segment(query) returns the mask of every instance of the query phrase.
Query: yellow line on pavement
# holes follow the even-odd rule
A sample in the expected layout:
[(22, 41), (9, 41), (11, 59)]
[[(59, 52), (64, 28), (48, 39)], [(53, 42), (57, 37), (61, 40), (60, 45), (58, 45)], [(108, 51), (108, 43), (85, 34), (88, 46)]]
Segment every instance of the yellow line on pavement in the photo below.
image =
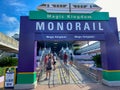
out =
[(60, 73), (59, 68), (58, 66), (57, 73), (58, 79), (60, 84), (62, 84), (60, 77)]
[(75, 83), (77, 83), (77, 80), (71, 71), (70, 70), (70, 75)]
[(69, 76), (67, 75), (65, 70), (63, 69), (65, 68), (61, 68), (64, 74), (65, 75), (63, 75), (66, 81), (66, 84), (68, 80), (69, 82)]

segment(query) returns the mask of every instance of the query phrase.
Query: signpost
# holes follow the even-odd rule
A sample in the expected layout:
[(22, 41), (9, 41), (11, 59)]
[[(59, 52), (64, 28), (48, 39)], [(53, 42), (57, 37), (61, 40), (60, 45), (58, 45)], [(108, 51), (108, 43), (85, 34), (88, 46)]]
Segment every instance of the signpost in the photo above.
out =
[(4, 87), (7, 88), (14, 88), (15, 80), (16, 72), (16, 68), (14, 67), (7, 67), (5, 71), (5, 78)]

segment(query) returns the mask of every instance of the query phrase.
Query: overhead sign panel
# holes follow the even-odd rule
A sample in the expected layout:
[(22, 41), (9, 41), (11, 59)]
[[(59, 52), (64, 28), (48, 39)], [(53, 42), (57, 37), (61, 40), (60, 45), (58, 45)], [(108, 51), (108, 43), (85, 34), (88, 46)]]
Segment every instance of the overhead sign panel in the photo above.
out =
[(87, 20), (83, 21), (79, 21), (75, 20), (77, 21), (73, 20), (75, 21), (71, 20), (58, 20), (60, 21), (56, 20), (29, 20), (29, 18), (27, 17), (21, 17), (21, 21), (24, 22), (20, 24), (23, 24), (23, 27), (20, 28), (23, 28), (25, 30), (30, 30), (37, 33), (46, 34), (69, 34), (67, 33), (72, 34), (80, 34), (85, 33), (85, 34), (89, 33), (93, 34), (92, 33), (96, 34), (94, 33), (99, 34), (104, 34), (105, 30), (109, 28), (107, 27), (110, 25), (113, 25), (108, 23), (112, 21), (107, 20), (109, 21), (98, 21), (94, 20), (90, 21)]
[[(104, 34), (110, 30), (111, 28), (114, 29), (115, 29), (116, 25), (115, 27), (116, 24), (114, 24), (116, 20), (115, 18), (110, 18), (110, 20), (106, 21), (87, 20), (80, 21), (76, 20), (77, 21), (69, 20), (29, 20), (29, 17), (25, 16), (21, 17), (21, 28), (25, 33), (28, 30), (34, 33), (35, 33), (35, 40), (40, 40), (38, 39), (43, 40), (88, 40), (86, 39), (91, 40), (103, 40), (105, 39)], [(112, 26), (113, 27), (108, 27), (108, 26)]]
[(56, 13), (48, 13), (42, 10), (40, 11), (30, 11), (29, 15), (29, 19), (35, 19), (40, 20), (38, 19), (47, 20), (109, 20), (109, 13), (107, 12), (96, 12), (89, 14), (84, 14), (72, 13), (68, 14), (70, 13), (60, 13), (62, 14)]
[(83, 14), (88, 13), (86, 14), (91, 13), (98, 11), (102, 10), (100, 9), (103, 9), (95, 4), (91, 3), (65, 3), (67, 4), (63, 3), (45, 3), (40, 5), (36, 8), (39, 10), (44, 10), (49, 13), (85, 13)]

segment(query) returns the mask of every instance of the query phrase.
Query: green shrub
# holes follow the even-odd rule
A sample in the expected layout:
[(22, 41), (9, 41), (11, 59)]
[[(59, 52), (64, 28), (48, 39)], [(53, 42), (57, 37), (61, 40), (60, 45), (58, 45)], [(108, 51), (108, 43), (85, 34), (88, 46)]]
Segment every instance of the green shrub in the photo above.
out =
[(93, 59), (96, 65), (96, 67), (102, 67), (101, 56), (100, 54), (93, 56)]
[(3, 76), (4, 74), (4, 72), (5, 68), (1, 67), (0, 68), (0, 76)]
[(7, 57), (3, 57), (5, 58), (0, 59), (0, 67), (13, 66), (17, 66), (18, 65), (18, 61), (17, 58)]

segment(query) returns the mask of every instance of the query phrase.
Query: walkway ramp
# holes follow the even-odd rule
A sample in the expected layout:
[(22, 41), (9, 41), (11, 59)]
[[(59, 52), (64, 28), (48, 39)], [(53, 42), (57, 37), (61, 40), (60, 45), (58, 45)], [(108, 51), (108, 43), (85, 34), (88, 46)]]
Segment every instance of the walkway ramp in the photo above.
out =
[(55, 71), (51, 70), (51, 77), (49, 79), (45, 80), (46, 76), (46, 74), (45, 69), (42, 69), (38, 78), (38, 84), (41, 85), (48, 85), (49, 87), (52, 86), (59, 85), (74, 84), (81, 84), (90, 83), (94, 83), (98, 82), (96, 81), (89, 76), (78, 70), (76, 66), (72, 65), (74, 66), (68, 65), (70, 64), (64, 65), (63, 60), (57, 60), (56, 66), (56, 70)]

